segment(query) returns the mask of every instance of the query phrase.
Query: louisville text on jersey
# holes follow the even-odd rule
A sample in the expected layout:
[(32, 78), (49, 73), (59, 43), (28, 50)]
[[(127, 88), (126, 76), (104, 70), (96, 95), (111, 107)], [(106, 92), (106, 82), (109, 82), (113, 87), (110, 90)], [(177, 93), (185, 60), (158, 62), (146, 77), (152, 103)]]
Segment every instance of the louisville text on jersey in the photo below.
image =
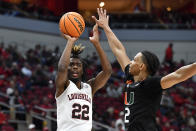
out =
[(74, 94), (69, 94), (68, 96), (69, 100), (78, 99), (82, 99), (88, 101), (90, 103), (91, 103), (91, 99), (88, 95), (79, 93), (72, 93)]

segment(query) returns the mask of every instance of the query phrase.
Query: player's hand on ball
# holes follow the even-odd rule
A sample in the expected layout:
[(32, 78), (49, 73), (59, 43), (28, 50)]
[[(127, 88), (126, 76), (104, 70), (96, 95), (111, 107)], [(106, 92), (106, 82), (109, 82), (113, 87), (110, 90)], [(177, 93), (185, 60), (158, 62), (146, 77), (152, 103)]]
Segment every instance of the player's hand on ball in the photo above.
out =
[(73, 37), (72, 37), (68, 35), (62, 33), (61, 36), (62, 34), (63, 38), (68, 39), (66, 40), (74, 42), (79, 38)]
[(97, 20), (95, 16), (92, 16), (92, 17), (99, 26), (103, 28), (108, 26), (109, 20), (109, 16), (105, 14), (108, 12), (104, 9), (104, 10), (101, 8), (97, 8), (97, 12), (99, 17), (99, 20)]
[(93, 28), (93, 36), (88, 38), (90, 39), (90, 41), (95, 44), (98, 43), (99, 43), (99, 38), (98, 25), (96, 23)]

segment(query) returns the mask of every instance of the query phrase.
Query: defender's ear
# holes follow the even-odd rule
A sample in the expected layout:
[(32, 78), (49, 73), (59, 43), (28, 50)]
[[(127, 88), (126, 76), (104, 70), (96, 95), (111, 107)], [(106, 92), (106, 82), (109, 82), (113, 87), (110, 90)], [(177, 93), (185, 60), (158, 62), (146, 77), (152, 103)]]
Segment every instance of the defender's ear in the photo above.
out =
[(141, 63), (140, 66), (140, 70), (145, 70), (146, 72), (147, 68), (146, 65), (143, 63)]

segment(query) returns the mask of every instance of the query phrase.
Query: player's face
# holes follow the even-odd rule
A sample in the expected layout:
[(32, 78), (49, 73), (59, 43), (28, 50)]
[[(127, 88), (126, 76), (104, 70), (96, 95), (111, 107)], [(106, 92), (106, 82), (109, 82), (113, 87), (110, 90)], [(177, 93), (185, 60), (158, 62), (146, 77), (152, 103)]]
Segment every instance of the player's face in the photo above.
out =
[(75, 58), (70, 58), (70, 64), (68, 70), (69, 74), (68, 72), (69, 76), (69, 79), (73, 80), (77, 80), (81, 79), (83, 72), (83, 65), (81, 61), (79, 60), (81, 59)]
[(138, 52), (140, 53), (136, 54), (136, 56), (134, 58), (131, 62), (129, 70), (130, 74), (134, 76), (139, 74), (142, 70), (142, 68), (144, 65), (142, 61), (142, 53)]

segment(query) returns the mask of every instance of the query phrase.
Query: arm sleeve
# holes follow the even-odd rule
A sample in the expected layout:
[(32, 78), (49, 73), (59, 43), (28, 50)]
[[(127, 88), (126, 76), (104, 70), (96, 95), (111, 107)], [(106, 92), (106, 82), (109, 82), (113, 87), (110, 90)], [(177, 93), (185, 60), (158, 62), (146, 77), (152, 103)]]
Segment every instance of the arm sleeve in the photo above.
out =
[(133, 76), (129, 73), (129, 65), (131, 64), (129, 64), (125, 67), (124, 72), (125, 70), (125, 80), (132, 80), (130, 81), (134, 82)]
[(125, 68), (125, 70), (124, 68), (126, 78), (128, 78), (129, 74), (129, 63)]

